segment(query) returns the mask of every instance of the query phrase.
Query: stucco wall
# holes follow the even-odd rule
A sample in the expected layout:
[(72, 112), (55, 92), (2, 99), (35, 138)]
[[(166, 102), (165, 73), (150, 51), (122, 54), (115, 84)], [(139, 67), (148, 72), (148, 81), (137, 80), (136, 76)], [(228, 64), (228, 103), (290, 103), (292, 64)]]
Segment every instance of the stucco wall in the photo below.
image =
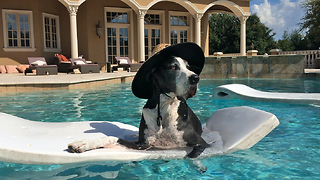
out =
[[(61, 3), (57, 1), (29, 0), (8, 0), (4, 1), (1, 1), (0, 5), (0, 9), (19, 10), (27, 10), (33, 12), (33, 17), (34, 39), (36, 51), (32, 52), (5, 52), (2, 48), (4, 47), (2, 19), (2, 11), (0, 17), (1, 21), (0, 36), (0, 65), (11, 64), (28, 64), (27, 57), (36, 57), (41, 56), (46, 57), (47, 61), (51, 61), (53, 59), (54, 53), (44, 52), (43, 27), (42, 13), (44, 12), (60, 16), (62, 10), (67, 11), (67, 10)], [(63, 33), (60, 34), (64, 37)], [(71, 37), (68, 34), (67, 36)]]
[[(78, 36), (79, 51), (79, 55), (83, 55), (87, 59), (96, 62), (106, 62), (106, 49), (105, 30), (104, 7), (110, 7), (131, 8), (121, 1), (117, 1), (95, 0), (88, 0), (82, 4), (79, 8), (77, 16)], [(103, 29), (101, 39), (96, 34), (96, 25), (99, 21)]]
[(251, 56), (228, 57), (206, 57), (206, 60), (204, 68), (201, 74), (201, 78), (223, 78), (240, 77), (263, 78), (288, 78), (301, 77), (304, 72), (304, 55), (284, 55), (282, 56)]
[[(70, 18), (68, 10), (64, 5), (57, 0), (5, 0), (0, 2), (0, 9), (28, 10), (33, 12), (33, 19), (34, 37), (36, 51), (32, 52), (6, 52), (2, 49), (4, 46), (2, 22), (0, 25), (0, 65), (15, 64), (27, 64), (27, 57), (36, 57), (40, 56), (45, 57), (49, 64), (51, 63), (56, 52), (45, 52), (44, 49), (43, 24), (42, 15), (43, 12), (59, 16), (60, 24), (61, 53), (67, 56), (71, 54), (70, 25)], [(96, 34), (96, 25), (100, 20), (102, 28), (105, 29), (104, 14), (104, 7), (118, 7), (132, 9), (129, 5), (120, 0), (86, 0), (79, 8), (77, 14), (78, 48), (79, 55), (83, 55), (86, 59), (97, 62), (106, 62), (106, 46), (105, 33), (104, 30), (101, 37), (100, 40)], [(177, 0), (164, 1), (158, 0), (149, 10), (160, 10), (164, 11), (165, 18), (163, 31), (164, 39), (161, 43), (169, 43), (169, 11), (182, 11), (187, 12), (186, 8), (178, 4), (183, 1)], [(137, 16), (136, 12), (132, 10), (133, 21), (132, 23), (133, 37), (130, 37), (130, 41), (135, 43), (130, 43), (129, 46), (134, 45), (134, 50), (131, 57), (134, 60), (138, 60), (138, 47)], [(201, 39), (203, 49), (207, 55), (208, 49), (208, 34), (207, 13), (202, 20), (202, 31), (203, 33)], [(203, 8), (208, 4), (213, 2), (210, 0), (191, 0), (189, 1), (195, 3), (195, 7)], [(143, 6), (147, 5), (153, 0), (135, 0)], [(234, 1), (234, 2), (239, 3), (245, 8), (249, 7), (249, 1)], [(194, 26), (189, 29), (193, 36), (189, 41), (194, 41), (195, 34)], [(193, 17), (192, 16), (193, 26), (195, 25)], [(2, 13), (0, 13), (0, 18), (2, 21)], [(221, 6), (213, 6), (218, 8)]]

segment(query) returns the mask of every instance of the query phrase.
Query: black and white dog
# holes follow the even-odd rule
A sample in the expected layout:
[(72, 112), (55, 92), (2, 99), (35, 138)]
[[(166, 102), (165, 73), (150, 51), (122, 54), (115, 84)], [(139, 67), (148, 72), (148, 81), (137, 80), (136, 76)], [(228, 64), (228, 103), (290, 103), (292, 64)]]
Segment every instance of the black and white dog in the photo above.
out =
[[(138, 91), (135, 85), (135, 79), (133, 83), (133, 92), (138, 97), (149, 99), (148, 100), (142, 111), (142, 116), (139, 129), (139, 138), (138, 142), (132, 142), (114, 137), (107, 137), (92, 141), (88, 140), (79, 141), (69, 144), (68, 148), (73, 152), (83, 152), (89, 150), (100, 148), (106, 148), (115, 145), (120, 145), (129, 148), (143, 150), (151, 148), (165, 149), (169, 149), (185, 147), (193, 147), (193, 150), (186, 156), (194, 158), (200, 155), (204, 149), (210, 146), (201, 138), (202, 130), (200, 121), (187, 104), (186, 100), (192, 97), (196, 94), (199, 77), (195, 72), (191, 71), (188, 61), (177, 56), (164, 56), (166, 59), (155, 65), (145, 65), (151, 67), (146, 75), (145, 80), (149, 85), (143, 85), (151, 87), (142, 90), (139, 84)], [(141, 73), (136, 75), (139, 79)], [(148, 92), (141, 92), (139, 91), (150, 91)]]

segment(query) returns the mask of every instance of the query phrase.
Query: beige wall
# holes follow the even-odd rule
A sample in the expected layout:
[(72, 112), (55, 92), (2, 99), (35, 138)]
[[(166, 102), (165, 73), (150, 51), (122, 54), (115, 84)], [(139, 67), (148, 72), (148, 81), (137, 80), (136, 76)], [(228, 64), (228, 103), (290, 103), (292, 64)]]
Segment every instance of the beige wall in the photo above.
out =
[[(112, 7), (131, 8), (130, 6), (120, 0), (116, 1), (116, 0), (111, 1), (105, 0), (87, 0), (79, 8), (77, 17), (78, 21), (78, 29), (79, 55), (83, 54), (86, 59), (97, 62), (106, 62), (106, 45), (105, 34), (104, 30), (102, 36), (100, 40), (96, 34), (96, 30), (95, 25), (100, 21), (103, 28), (105, 30), (104, 13), (104, 7)], [(169, 15), (169, 11), (174, 11), (187, 12), (187, 9), (180, 5), (174, 2), (168, 1), (162, 1), (153, 5), (149, 10), (160, 10), (164, 11), (165, 19), (165, 23), (164, 42), (161, 43), (169, 43), (169, 23), (168, 19)], [(136, 12), (132, 10), (133, 20), (133, 36), (130, 40), (134, 42), (134, 56), (130, 59), (138, 60), (138, 48), (137, 16)], [(201, 40), (203, 49), (208, 56), (208, 28), (207, 17), (202, 20), (202, 32)], [(197, 8), (204, 9), (208, 4), (212, 3), (212, 0), (190, 0), (190, 2), (193, 2)], [(249, 1), (238, 1), (234, 0), (235, 3), (243, 6), (244, 10), (249, 10)], [(223, 6), (213, 6), (208, 10), (215, 10), (230, 11), (229, 9)], [(153, 0), (135, 0), (142, 6), (146, 6), (150, 4)], [(192, 29), (191, 32), (195, 33), (194, 29)], [(194, 25), (194, 20), (192, 16), (193, 23)], [(194, 33), (192, 37), (195, 37)]]
[[(96, 24), (100, 21), (103, 28), (105, 30), (104, 15), (104, 7), (112, 7), (131, 8), (123, 2), (119, 1), (92, 0), (91, 0), (87, 0), (79, 8), (77, 17), (78, 21), (78, 37), (82, 37), (81, 39), (79, 38), (79, 54), (83, 54), (86, 59), (97, 62), (106, 62), (106, 47), (105, 32), (104, 30), (101, 39), (96, 35)], [(165, 42), (161, 43), (169, 43), (169, 29), (168, 31), (169, 24), (168, 20), (169, 12), (173, 10), (180, 11), (188, 11), (178, 4), (171, 2), (160, 2), (151, 7), (151, 10), (161, 10), (165, 12), (165, 30), (166, 28), (165, 37)], [(130, 59), (138, 59), (138, 48), (137, 44), (138, 40), (137, 23), (137, 15), (135, 11), (132, 11), (133, 19), (133, 36), (130, 40), (134, 42), (134, 56)], [(80, 18), (82, 22), (79, 22)]]
[[(0, 17), (1, 22), (0, 27), (0, 65), (11, 64), (28, 64), (27, 57), (36, 57), (41, 56), (45, 57), (48, 61), (52, 61), (54, 53), (48, 53), (44, 52), (43, 28), (42, 13), (44, 12), (61, 16), (62, 9), (66, 11), (66, 9), (61, 3), (56, 0), (44, 0), (46, 1), (40, 0), (7, 0), (0, 2), (0, 9), (25, 10), (29, 10), (33, 12), (33, 22), (34, 34), (35, 38), (34, 39), (36, 50), (35, 52), (4, 52), (3, 47), (4, 47), (3, 32), (2, 11)], [(64, 33), (62, 31), (60, 36), (65, 37)], [(70, 35), (65, 35), (68, 36)]]
[[(195, 7), (199, 10), (203, 10), (211, 3), (215, 2), (216, 1), (208, 0), (189, 0), (190, 2), (194, 4)], [(238, 5), (242, 8), (243, 8), (244, 12), (249, 12), (250, 1), (231, 0), (230, 0), (231, 1)], [(147, 6), (152, 2), (156, 0), (154, 0), (136, 0), (137, 3), (141, 6)], [(178, 2), (180, 0), (171, 0), (169, 1), (174, 1)]]
[(77, 18), (78, 28), (78, 35), (79, 51), (79, 55), (84, 55), (84, 58), (96, 62), (106, 62), (106, 56), (105, 33), (104, 29), (100, 40), (96, 33), (96, 24), (100, 21), (102, 27), (105, 29), (104, 8), (107, 7), (112, 7), (131, 8), (121, 1), (117, 1), (113, 0), (114, 1), (98, 0), (88, 0), (79, 7)]
[[(11, 64), (27, 64), (27, 57), (42, 56), (50, 63), (53, 59), (55, 52), (44, 52), (43, 28), (42, 15), (43, 12), (53, 14), (59, 16), (60, 24), (61, 53), (68, 56), (71, 54), (70, 33), (70, 17), (67, 8), (57, 0), (2, 0), (0, 3), (0, 9), (29, 10), (33, 12), (34, 34), (35, 38), (34, 38), (36, 50), (35, 52), (4, 52), (3, 47), (4, 47), (2, 21), (2, 13), (0, 13), (0, 65)], [(96, 24), (100, 21), (103, 28), (105, 30), (104, 7), (118, 7), (131, 9), (132, 8), (121, 0), (87, 0), (78, 8), (77, 19), (78, 43), (79, 55), (84, 55), (84, 58), (96, 62), (106, 62), (106, 45), (105, 34), (104, 30), (100, 40), (96, 33)], [(161, 10), (165, 12), (164, 35), (165, 35), (163, 43), (169, 43), (169, 11), (182, 11), (187, 12), (186, 8), (172, 1), (179, 1), (178, 0), (162, 1), (155, 4), (149, 10)], [(137, 15), (135, 11), (132, 11), (133, 19), (132, 25), (133, 29), (133, 36), (130, 40), (134, 42), (134, 56), (130, 58), (134, 60), (138, 60), (138, 48)], [(205, 52), (207, 51), (208, 33), (208, 27), (207, 18), (203, 18), (201, 30), (203, 32), (201, 38), (203, 48)], [(213, 1), (211, 0), (190, 0), (190, 2), (194, 2), (195, 6), (200, 9), (205, 7)], [(249, 11), (249, 1), (233, 1), (243, 7), (245, 11)], [(153, 0), (135, 0), (143, 6), (147, 6)], [(222, 6), (213, 6), (208, 10), (229, 10)], [(194, 33), (194, 29), (190, 30)], [(194, 18), (193, 21), (194, 26)]]

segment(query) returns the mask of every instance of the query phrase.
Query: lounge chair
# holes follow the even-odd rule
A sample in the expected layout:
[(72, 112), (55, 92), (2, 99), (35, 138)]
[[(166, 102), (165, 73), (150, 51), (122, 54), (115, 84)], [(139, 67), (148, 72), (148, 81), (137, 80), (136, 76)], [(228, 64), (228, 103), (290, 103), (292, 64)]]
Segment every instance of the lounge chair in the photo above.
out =
[(53, 64), (57, 65), (58, 67), (58, 72), (69, 73), (69, 72), (73, 72), (71, 61), (63, 55), (61, 54), (55, 54), (55, 56), (53, 60)]
[(30, 66), (24, 71), (25, 75), (27, 75), (27, 73), (33, 73), (32, 69), (33, 70), (36, 70), (36, 75), (57, 75), (57, 66), (55, 65), (48, 65), (44, 57), (28, 57), (28, 61)]
[(77, 58), (70, 58), (70, 60), (72, 64), (72, 69), (74, 69), (79, 68), (79, 69), (81, 73), (81, 74), (90, 73), (88, 72), (96, 73), (100, 73), (100, 68), (98, 64), (88, 64), (85, 59)]
[(118, 64), (117, 66), (113, 66), (112, 68), (112, 72), (118, 70), (118, 68), (123, 68), (123, 70), (125, 70), (129, 72), (134, 72), (139, 71), (137, 70), (141, 67), (142, 63), (132, 63), (132, 61), (127, 57), (115, 57), (116, 60)]

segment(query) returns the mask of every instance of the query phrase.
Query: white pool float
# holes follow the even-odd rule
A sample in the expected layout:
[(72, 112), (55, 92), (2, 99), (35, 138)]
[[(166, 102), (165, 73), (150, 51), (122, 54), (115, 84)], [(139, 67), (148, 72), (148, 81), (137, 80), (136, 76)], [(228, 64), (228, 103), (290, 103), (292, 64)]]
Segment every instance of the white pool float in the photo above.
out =
[(254, 89), (242, 84), (226, 84), (228, 85), (224, 85), (216, 87), (213, 91), (213, 97), (216, 99), (241, 99), (250, 101), (271, 102), (289, 103), (306, 104), (320, 104), (320, 93), (287, 93), (269, 92), (265, 92), (257, 90)]
[[(68, 152), (67, 145), (75, 140), (88, 139), (96, 139), (107, 135), (111, 136), (115, 136), (126, 139), (133, 138), (138, 132), (138, 128), (133, 126), (117, 122), (99, 121), (71, 122), (54, 123), (50, 122), (41, 122), (31, 121), (4, 113), (0, 113), (0, 161), (28, 164), (57, 164), (102, 161), (137, 161), (145, 159), (172, 159), (183, 158), (187, 153), (191, 151), (191, 148), (168, 150), (151, 150), (143, 151), (127, 149), (99, 149), (77, 154)], [(275, 128), (280, 123), (274, 114), (248, 107), (234, 107), (218, 110), (216, 111), (203, 126), (203, 138), (208, 142), (213, 142), (211, 147), (206, 149), (200, 156), (210, 156), (227, 153), (249, 148), (255, 144)]]

